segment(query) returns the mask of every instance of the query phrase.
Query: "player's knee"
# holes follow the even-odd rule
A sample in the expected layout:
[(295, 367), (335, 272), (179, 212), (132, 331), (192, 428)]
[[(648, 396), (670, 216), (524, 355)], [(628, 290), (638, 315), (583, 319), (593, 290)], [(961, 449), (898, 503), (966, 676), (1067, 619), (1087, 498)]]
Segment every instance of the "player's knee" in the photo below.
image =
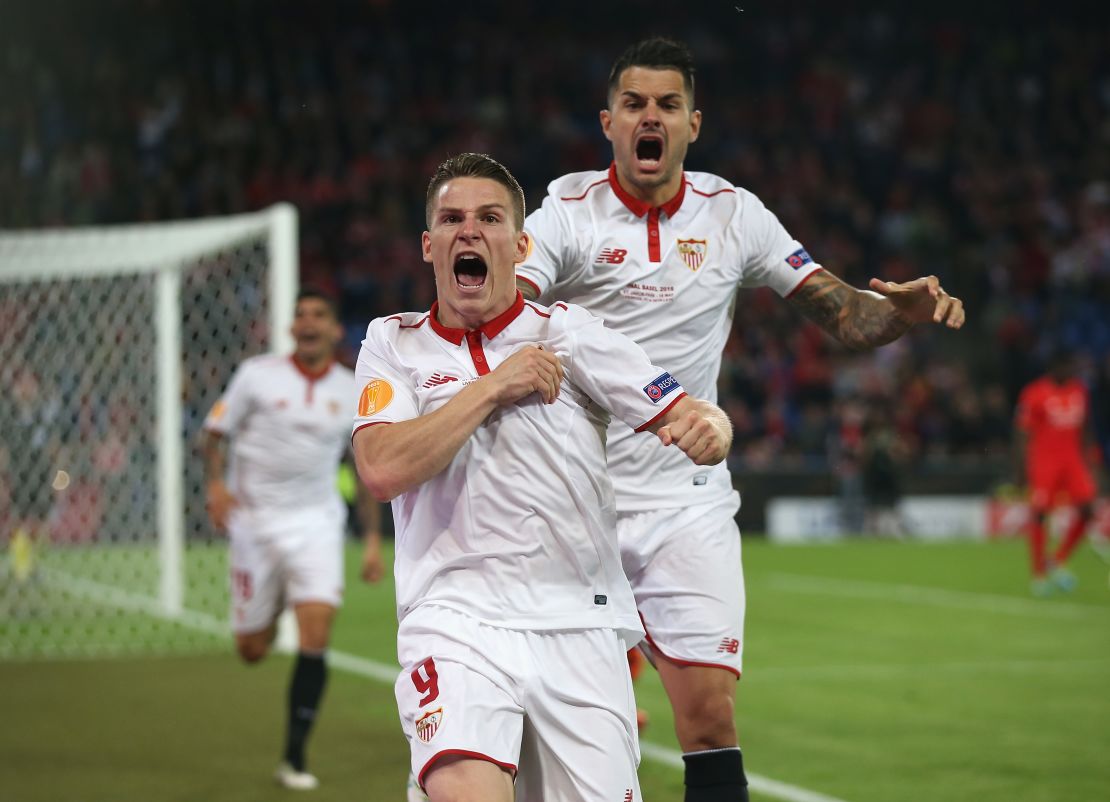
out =
[(322, 653), (326, 651), (329, 643), (329, 638), (327, 633), (312, 633), (308, 634), (302, 633), (299, 639), (299, 650), (304, 653)]
[(679, 726), (687, 735), (686, 751), (734, 746), (737, 741), (735, 721), (735, 704), (733, 694), (722, 691), (700, 695), (682, 710), (675, 711)]
[(265, 658), (269, 650), (269, 643), (265, 640), (260, 638), (247, 636), (241, 636), (236, 638), (236, 647), (238, 654), (243, 661), (248, 664), (253, 664), (259, 662)]

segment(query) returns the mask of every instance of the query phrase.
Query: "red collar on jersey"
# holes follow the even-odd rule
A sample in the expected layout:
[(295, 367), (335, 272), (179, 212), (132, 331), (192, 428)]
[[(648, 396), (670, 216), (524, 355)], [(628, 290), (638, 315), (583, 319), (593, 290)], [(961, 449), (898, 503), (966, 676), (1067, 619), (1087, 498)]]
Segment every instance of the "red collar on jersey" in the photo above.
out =
[(312, 371), (298, 359), (295, 354), (290, 356), (292, 362), (297, 371), (310, 381), (314, 381), (318, 380), (328, 373), (334, 363), (334, 359), (330, 358), (324, 366), (319, 371)]
[(657, 208), (671, 218), (679, 209), (684, 199), (686, 184), (684, 172), (677, 192), (670, 200), (658, 207), (653, 207), (629, 194), (620, 184), (616, 172), (615, 160), (610, 166), (608, 173), (608, 181), (619, 200), (634, 214), (638, 217), (643, 217), (650, 212), (653, 208)]
[[(507, 327), (521, 312), (524, 307), (524, 298), (518, 289), (514, 302), (503, 312), (494, 318), (481, 325), (477, 330), (483, 334), (487, 340), (491, 340)], [(429, 315), (429, 322), (436, 334), (456, 345), (461, 345), (468, 332), (467, 330), (447, 327), (440, 323), (437, 316), (439, 305), (437, 300), (432, 305)]]

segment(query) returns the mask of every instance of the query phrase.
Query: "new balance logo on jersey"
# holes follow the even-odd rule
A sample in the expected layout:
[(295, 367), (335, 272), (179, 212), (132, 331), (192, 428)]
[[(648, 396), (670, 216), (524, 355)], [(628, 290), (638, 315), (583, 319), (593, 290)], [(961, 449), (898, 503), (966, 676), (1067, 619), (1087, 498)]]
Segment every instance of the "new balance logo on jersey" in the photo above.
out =
[(813, 261), (811, 257), (805, 249), (801, 248), (790, 255), (786, 258), (786, 262), (794, 269), (798, 269)]
[(727, 638), (723, 638), (717, 650), (718, 653), (723, 653), (738, 654), (740, 644), (739, 640), (725, 637)]
[(628, 252), (627, 249), (615, 248), (604, 248), (598, 255), (595, 260), (595, 264), (611, 264), (615, 265), (622, 264)]
[(681, 385), (668, 373), (664, 373), (642, 389), (654, 404)]
[(436, 372), (431, 375), (422, 386), (424, 388), (429, 388), (442, 385), (454, 381), (458, 381), (457, 377)]

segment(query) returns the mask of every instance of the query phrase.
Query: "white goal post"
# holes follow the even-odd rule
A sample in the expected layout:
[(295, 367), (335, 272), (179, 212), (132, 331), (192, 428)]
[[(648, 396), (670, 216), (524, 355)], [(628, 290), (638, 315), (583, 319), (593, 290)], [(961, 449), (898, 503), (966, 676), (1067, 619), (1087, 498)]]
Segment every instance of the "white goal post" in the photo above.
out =
[[(297, 213), (293, 205), (281, 204), (256, 213), (180, 222), (0, 232), (0, 387), (15, 389), (0, 407), (0, 525), (8, 554), (0, 578), (9, 589), (0, 594), (0, 618), (11, 612), (16, 624), (0, 624), (0, 657), (56, 651), (50, 640), (63, 640), (61, 651), (83, 652), (72, 640), (75, 628), (56, 615), (82, 606), (73, 598), (64, 604), (50, 586), (60, 584), (71, 597), (82, 587), (151, 602), (150, 608), (171, 621), (187, 611), (185, 542), (213, 538), (205, 530), (197, 461), (191, 453), (199, 423), (241, 359), (262, 351), (285, 352), (292, 348), (290, 329), (298, 281)], [(101, 652), (129, 633), (143, 637), (132, 620), (123, 634), (91, 625)], [(200, 605), (207, 614), (218, 614), (220, 603), (207, 600)]]

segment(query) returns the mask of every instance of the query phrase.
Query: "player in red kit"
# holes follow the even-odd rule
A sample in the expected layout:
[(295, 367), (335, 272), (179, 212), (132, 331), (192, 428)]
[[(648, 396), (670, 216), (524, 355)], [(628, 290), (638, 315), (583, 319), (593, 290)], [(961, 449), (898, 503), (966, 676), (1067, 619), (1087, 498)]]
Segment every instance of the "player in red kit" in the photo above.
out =
[[(1019, 397), (1016, 418), (1018, 445), (1024, 460), (1025, 478), (1030, 488), (1030, 513), (1029, 536), (1032, 572), (1032, 591), (1037, 596), (1049, 595), (1057, 589), (1068, 591), (1074, 588), (1076, 579), (1063, 565), (1082, 537), (1092, 519), (1092, 503), (1096, 495), (1096, 487), (1084, 456), (1085, 441), (1094, 442), (1090, 435), (1088, 390), (1077, 377), (1074, 355), (1060, 351), (1052, 357), (1048, 374), (1027, 385)], [(1051, 561), (1046, 559), (1046, 540), (1044, 524), (1047, 513), (1062, 501), (1078, 507), (1078, 515), (1070, 524)]]

